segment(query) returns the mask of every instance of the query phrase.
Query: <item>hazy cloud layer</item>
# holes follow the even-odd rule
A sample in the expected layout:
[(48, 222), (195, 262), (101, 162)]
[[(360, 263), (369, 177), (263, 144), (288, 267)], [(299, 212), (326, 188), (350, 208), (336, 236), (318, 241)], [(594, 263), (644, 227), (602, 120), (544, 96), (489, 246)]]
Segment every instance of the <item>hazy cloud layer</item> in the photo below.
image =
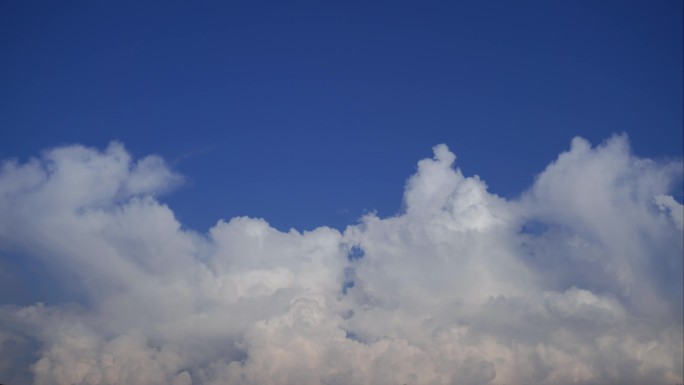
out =
[[(135, 160), (116, 142), (103, 151), (77, 146), (55, 148), (28, 162), (5, 161), (0, 168), (0, 260), (20, 259), (42, 271), (40, 279), (50, 280), (44, 302), (28, 306), (6, 304), (0, 308), (0, 382), (13, 385), (122, 384), (143, 385), (236, 384), (245, 385), (454, 384), (681, 384), (684, 340), (682, 333), (683, 209), (671, 194), (682, 186), (682, 161), (657, 162), (632, 156), (626, 137), (618, 136), (595, 148), (580, 137), (545, 170), (518, 200), (505, 200), (491, 193), (479, 177), (467, 177), (453, 167), (455, 157), (444, 144), (434, 147), (434, 158), (421, 160), (405, 187), (403, 213), (385, 219), (369, 214), (343, 232), (324, 227), (308, 232), (280, 232), (261, 219), (241, 217), (219, 222), (205, 235), (183, 228), (170, 209), (154, 198), (182, 181), (156, 156)], [(0, 279), (17, 272), (0, 263)]]

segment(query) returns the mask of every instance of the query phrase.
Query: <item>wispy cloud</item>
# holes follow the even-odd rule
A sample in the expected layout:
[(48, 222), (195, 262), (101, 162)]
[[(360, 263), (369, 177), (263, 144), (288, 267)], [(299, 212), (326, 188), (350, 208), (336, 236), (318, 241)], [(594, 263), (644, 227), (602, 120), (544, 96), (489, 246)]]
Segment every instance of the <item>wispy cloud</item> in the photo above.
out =
[(221, 221), (204, 235), (183, 228), (170, 209), (154, 198), (182, 181), (158, 156), (135, 160), (116, 142), (103, 151), (77, 146), (55, 148), (24, 164), (5, 160), (0, 171), (0, 254), (17, 255), (46, 267), (64, 295), (46, 304), (0, 306), (0, 380), (12, 384), (60, 385), (73, 384), (304, 384), (681, 384), (684, 354), (682, 294), (682, 206), (670, 194), (682, 178), (682, 162), (658, 162), (633, 156), (625, 136), (617, 136), (594, 148), (580, 137), (545, 170), (519, 199), (506, 200), (489, 192), (484, 182), (454, 168), (455, 156), (444, 144), (434, 147), (434, 158), (421, 160), (405, 187), (403, 212), (385, 219), (370, 213), (342, 232), (325, 226), (309, 232), (279, 232), (264, 220), (244, 217)]

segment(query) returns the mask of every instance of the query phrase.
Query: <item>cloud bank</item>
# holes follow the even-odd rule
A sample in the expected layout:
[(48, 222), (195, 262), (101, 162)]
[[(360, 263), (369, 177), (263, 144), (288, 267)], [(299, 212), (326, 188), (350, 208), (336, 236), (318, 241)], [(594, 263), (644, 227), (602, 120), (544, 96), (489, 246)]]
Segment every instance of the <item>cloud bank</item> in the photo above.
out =
[[(113, 143), (104, 151), (78, 146), (54, 148), (27, 162), (4, 161), (0, 170), (0, 258), (40, 266), (44, 274), (26, 286), (48, 286), (45, 303), (27, 304), (8, 303), (0, 307), (0, 382), (12, 385), (124, 384), (141, 385), (237, 384), (241, 385), (460, 384), (674, 384), (683, 382), (683, 206), (670, 195), (682, 187), (682, 161), (658, 162), (633, 156), (626, 136), (617, 136), (594, 148), (580, 137), (536, 178), (531, 188), (514, 201), (489, 193), (485, 183), (454, 168), (455, 156), (445, 145), (434, 146), (434, 157), (419, 161), (416, 173), (406, 181), (403, 212), (385, 219), (369, 214), (343, 232), (325, 227), (305, 232), (275, 230), (265, 220), (243, 217), (220, 221), (204, 235), (185, 228), (156, 197), (182, 181), (158, 156), (133, 160), (121, 144)], [(2, 278), (15, 273), (0, 263)]]

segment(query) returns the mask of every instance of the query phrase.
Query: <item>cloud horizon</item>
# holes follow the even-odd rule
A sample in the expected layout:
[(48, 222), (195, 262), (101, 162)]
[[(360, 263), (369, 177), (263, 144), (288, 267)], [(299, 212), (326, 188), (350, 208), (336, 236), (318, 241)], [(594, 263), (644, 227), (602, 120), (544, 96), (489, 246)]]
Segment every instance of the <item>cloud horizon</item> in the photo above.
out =
[[(455, 165), (456, 157), (444, 143), (433, 147), (433, 157), (420, 160), (405, 185), (402, 211), (386, 218), (369, 213), (343, 230), (322, 226), (310, 231), (278, 231), (263, 219), (244, 217), (220, 220), (205, 234), (183, 227), (170, 207), (155, 198), (181, 184), (183, 179), (156, 155), (135, 160), (118, 141), (101, 150), (75, 145), (53, 148), (26, 162), (5, 159), (0, 166), (0, 276), (6, 283), (5, 303), (0, 305), (0, 382), (13, 385), (122, 384), (152, 385), (231, 384), (249, 385), (446, 384), (676, 384), (684, 382), (684, 284), (684, 206), (674, 198), (681, 195), (683, 160), (654, 161), (633, 155), (626, 135), (617, 135), (596, 146), (577, 136), (519, 197), (507, 200), (488, 191), (486, 183), (477, 176), (466, 176)], [(15, 282), (31, 279), (40, 303), (20, 304), (20, 295), (9, 290)], [(18, 279), (16, 261), (29, 265)]]

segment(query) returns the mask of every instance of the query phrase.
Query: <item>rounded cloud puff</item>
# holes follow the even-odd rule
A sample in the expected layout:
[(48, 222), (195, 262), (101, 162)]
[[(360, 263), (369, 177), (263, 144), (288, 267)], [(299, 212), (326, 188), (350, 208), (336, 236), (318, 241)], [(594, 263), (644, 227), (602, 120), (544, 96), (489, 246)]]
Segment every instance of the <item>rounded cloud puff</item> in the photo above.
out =
[(183, 228), (170, 209), (154, 197), (182, 181), (158, 156), (135, 160), (116, 142), (103, 151), (77, 146), (55, 148), (28, 162), (5, 161), (0, 168), (0, 258), (19, 257), (43, 267), (55, 292), (45, 303), (23, 306), (10, 303), (0, 307), (0, 381), (16, 385), (194, 384), (295, 385), (400, 384), (673, 384), (683, 382), (682, 287), (682, 206), (670, 194), (682, 177), (682, 161), (663, 163), (633, 156), (625, 136), (617, 136), (596, 147), (579, 138), (537, 177), (533, 185), (518, 199), (506, 200), (491, 193), (479, 177), (466, 177), (453, 165), (456, 158), (444, 144), (434, 147), (434, 158), (421, 160), (406, 185), (403, 212), (385, 219), (369, 214), (343, 232), (324, 227), (308, 232), (279, 232), (263, 220), (244, 217), (219, 222), (205, 235)]

